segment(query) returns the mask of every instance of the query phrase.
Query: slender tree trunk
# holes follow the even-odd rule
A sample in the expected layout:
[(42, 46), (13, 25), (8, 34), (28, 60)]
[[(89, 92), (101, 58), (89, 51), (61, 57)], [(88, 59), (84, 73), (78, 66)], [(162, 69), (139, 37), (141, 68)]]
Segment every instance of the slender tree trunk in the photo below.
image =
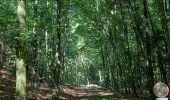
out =
[(32, 76), (31, 74), (32, 86), (34, 92), (35, 86), (35, 80), (36, 82), (35, 77), (35, 68), (37, 65), (37, 60), (38, 52), (37, 37), (37, 32), (36, 34), (37, 30), (37, 24), (36, 26), (37, 17), (37, 5), (38, 1), (36, 0), (35, 0), (32, 2), (33, 14), (34, 14), (33, 17), (34, 15), (33, 21), (34, 19), (33, 27), (32, 32), (33, 30), (33, 37), (32, 35), (33, 39), (33, 40), (31, 44), (33, 50), (32, 55), (33, 59), (31, 60), (32, 64), (31, 68), (31, 72)]
[(61, 56), (61, 4), (60, 0), (56, 0), (57, 5), (56, 14), (57, 14), (56, 19), (56, 47), (55, 51), (56, 49), (55, 57), (55, 61), (56, 59), (55, 64), (56, 64), (55, 68), (55, 72), (56, 74), (54, 76), (54, 83), (55, 81), (54, 86), (55, 88), (53, 92), (53, 96), (52, 99), (54, 100), (58, 100), (59, 98), (59, 93), (58, 88), (60, 80), (60, 75), (61, 61), (62, 57)]
[[(103, 38), (101, 34), (99, 32), (100, 41), (99, 41), (101, 45), (100, 47), (101, 51), (101, 55), (102, 63), (104, 71), (104, 81), (107, 81), (105, 79), (107, 75), (106, 74), (106, 69), (105, 71), (106, 67), (106, 66), (105, 62), (106, 64), (105, 59), (104, 53), (103, 42), (102, 38), (103, 40)], [(107, 84), (105, 84), (104, 85), (107, 89)]]
[(125, 33), (124, 37), (125, 35), (125, 39), (127, 44), (126, 43), (127, 47), (127, 56), (128, 60), (127, 58), (128, 63), (129, 67), (128, 65), (128, 70), (130, 74), (130, 79), (132, 80), (130, 84), (132, 85), (132, 88), (134, 93), (137, 98), (138, 96), (136, 89), (135, 79), (134, 74), (132, 71), (132, 66), (133, 66), (132, 62), (133, 62), (132, 56), (130, 50), (129, 38), (127, 37), (129, 37), (128, 34), (128, 29), (126, 23), (126, 21), (123, 15), (125, 12), (123, 9), (123, 0), (120, 4), (121, 10), (123, 21), (124, 35)]
[(0, 41), (0, 68), (3, 68), (3, 62), (4, 50), (4, 46), (3, 41)]
[(166, 42), (168, 49), (168, 55), (167, 53), (168, 57), (168, 62), (169, 60), (168, 65), (170, 65), (170, 34), (168, 26), (168, 22), (167, 13), (162, 0), (156, 0), (158, 5), (159, 10), (161, 17), (162, 28), (163, 28), (165, 34)]
[[(133, 13), (134, 21), (134, 23), (137, 25), (133, 27), (135, 28), (136, 39), (139, 41), (137, 41), (140, 45), (141, 50), (143, 57), (144, 57), (147, 71), (148, 81), (147, 79), (149, 87), (150, 99), (152, 100), (156, 99), (154, 93), (153, 94), (154, 78), (153, 67), (151, 61), (152, 63), (151, 54), (150, 39), (150, 34), (148, 34), (152, 32), (149, 32), (149, 28), (150, 28), (149, 24), (148, 9), (147, 1), (145, 0), (143, 0), (143, 4), (144, 14), (145, 20), (142, 19), (139, 15), (138, 10), (137, 12), (136, 8), (137, 10), (136, 2), (137, 1), (133, 0), (134, 6), (132, 6), (132, 1), (129, 0), (130, 4), (131, 5), (129, 5)], [(140, 28), (142, 27), (140, 26), (142, 26), (140, 22), (139, 24), (139, 20), (145, 23), (145, 27)], [(134, 9), (135, 7), (136, 9)]]
[(57, 0), (57, 22), (56, 33), (57, 31), (56, 36), (56, 56), (55, 54), (56, 60), (56, 66), (57, 64), (56, 68), (58, 69), (57, 76), (57, 80), (56, 81), (58, 85), (59, 83), (60, 72), (61, 62), (61, 56), (62, 58), (61, 53), (61, 5), (60, 0)]
[(25, 19), (26, 15), (25, 12), (26, 14), (25, 9), (25, 0), (19, 0), (18, 3), (18, 14), (19, 24), (19, 28), (20, 32), (18, 34), (16, 42), (17, 42), (15, 49), (16, 49), (16, 100), (26, 100), (25, 95), (26, 97), (26, 71), (25, 56), (25, 49), (27, 49), (23, 46), (25, 46), (23, 39), (21, 41), (21, 38), (23, 38), (22, 35), (23, 34), (25, 34)]
[(150, 36), (151, 37), (149, 33), (152, 33), (150, 32), (149, 32), (149, 28), (150, 28), (148, 20), (150, 20), (149, 17), (149, 13), (147, 0), (143, 0), (144, 15), (146, 21), (145, 22), (145, 48), (146, 52), (145, 50), (146, 54), (145, 56), (146, 60), (146, 65), (148, 69), (148, 74), (149, 84), (150, 98), (151, 100), (154, 99), (152, 100), (156, 99), (156, 97), (153, 92), (154, 82), (154, 76), (153, 67), (151, 61), (152, 63), (152, 57), (151, 52), (152, 54), (151, 47), (151, 42), (150, 38), (151, 40)]
[(158, 63), (161, 73), (163, 77), (163, 82), (165, 82), (165, 84), (168, 84), (167, 73), (165, 66), (163, 63), (163, 57), (161, 53), (161, 51), (162, 50), (158, 49), (162, 47), (158, 47), (157, 53), (158, 59)]

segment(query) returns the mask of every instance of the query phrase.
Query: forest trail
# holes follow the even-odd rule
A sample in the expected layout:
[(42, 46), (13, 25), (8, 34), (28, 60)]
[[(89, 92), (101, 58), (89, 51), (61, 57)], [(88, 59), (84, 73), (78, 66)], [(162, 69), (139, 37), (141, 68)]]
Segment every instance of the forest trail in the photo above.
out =
[[(113, 93), (109, 91), (95, 85), (85, 86), (80, 86), (64, 85), (60, 85), (59, 88), (60, 96), (60, 100), (146, 100), (144, 99), (135, 98), (129, 97), (125, 97), (121, 95), (118, 93)], [(15, 79), (12, 74), (8, 71), (4, 69), (0, 69), (0, 100), (15, 100), (15, 95), (16, 97), (15, 90)], [(48, 86), (48, 84), (44, 82), (45, 83), (37, 83), (37, 88), (38, 92), (32, 93), (28, 93), (27, 96), (27, 100), (51, 100), (52, 92), (52, 91)]]
[[(68, 98), (72, 100), (95, 100), (99, 98), (113, 98), (114, 93), (111, 92), (103, 89), (99, 87), (94, 85), (88, 86), (78, 86), (80, 87), (76, 86), (78, 87), (75, 86), (75, 87), (71, 85), (64, 85), (60, 86), (60, 88), (61, 100), (68, 100)], [(121, 96), (117, 94), (117, 97), (121, 97)]]
[(120, 94), (116, 92), (114, 93), (104, 89), (96, 85), (89, 85), (79, 86), (65, 85), (61, 85), (60, 88), (60, 95), (61, 93), (60, 98), (62, 100), (145, 100), (147, 99), (143, 99), (132, 97), (127, 97), (123, 96)]

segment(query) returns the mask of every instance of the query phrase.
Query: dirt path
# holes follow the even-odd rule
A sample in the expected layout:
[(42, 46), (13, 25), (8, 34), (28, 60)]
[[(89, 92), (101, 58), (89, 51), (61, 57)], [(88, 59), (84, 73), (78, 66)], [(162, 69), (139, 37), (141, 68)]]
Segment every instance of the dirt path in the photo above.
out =
[(60, 88), (60, 96), (61, 100), (97, 100), (99, 98), (109, 98), (113, 97), (114, 94), (111, 92), (105, 90), (101, 88), (95, 87), (82, 87), (84, 86), (78, 87), (74, 87), (70, 85), (61, 85)]
[(148, 100), (146, 99), (139, 98), (129, 97), (125, 97), (119, 94), (120, 93), (115, 93), (105, 90), (100, 87), (96, 86), (83, 86), (75, 87), (71, 85), (61, 85), (60, 88), (60, 99), (63, 100)]
[[(109, 91), (102, 89), (102, 88), (95, 85), (89, 86), (83, 86), (75, 87), (71, 85), (61, 85), (59, 86), (60, 100), (145, 100), (147, 99), (134, 98), (124, 97), (118, 93), (113, 93)], [(16, 97), (15, 90), (15, 79), (9, 71), (2, 69), (0, 69), (0, 100), (15, 100), (15, 95)], [(27, 92), (27, 100), (51, 100), (52, 95), (52, 91), (49, 87), (47, 83), (43, 82), (45, 83), (35, 83), (37, 84), (36, 87), (38, 92)]]

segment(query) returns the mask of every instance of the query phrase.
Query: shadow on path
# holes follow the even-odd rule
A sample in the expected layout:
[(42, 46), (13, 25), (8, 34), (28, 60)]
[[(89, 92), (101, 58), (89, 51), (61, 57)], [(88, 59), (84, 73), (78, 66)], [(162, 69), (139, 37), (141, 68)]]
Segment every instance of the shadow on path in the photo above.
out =
[[(60, 100), (146, 100), (148, 99), (144, 99), (129, 97), (124, 97), (118, 93), (114, 92), (116, 93), (111, 92), (100, 87), (95, 85), (93, 86), (80, 86), (64, 85), (60, 85), (59, 88)], [(0, 69), (0, 100), (15, 100), (15, 95), (16, 97), (15, 90), (15, 86), (16, 80), (15, 82), (15, 77), (13, 77), (12, 73), (4, 69)], [(42, 83), (36, 83), (36, 87), (37, 89), (34, 93), (29, 91), (28, 90), (27, 94), (26, 100), (51, 100), (52, 94), (52, 90), (49, 88), (48, 83), (44, 82)], [(30, 82), (28, 82), (27, 84), (28, 86), (26, 87), (30, 87), (29, 84)]]

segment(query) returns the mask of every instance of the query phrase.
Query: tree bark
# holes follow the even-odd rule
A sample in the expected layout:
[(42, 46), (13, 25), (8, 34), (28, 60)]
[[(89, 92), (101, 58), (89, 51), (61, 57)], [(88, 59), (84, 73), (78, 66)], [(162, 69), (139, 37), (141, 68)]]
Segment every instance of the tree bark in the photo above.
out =
[(25, 56), (25, 51), (26, 47), (25, 49), (24, 39), (22, 38), (25, 38), (21, 35), (25, 34), (25, 19), (26, 15), (25, 8), (25, 0), (19, 0), (18, 3), (18, 11), (19, 27), (19, 32), (16, 38), (16, 42), (17, 42), (15, 49), (16, 49), (16, 100), (26, 100), (25, 95), (26, 97), (26, 71)]
[(3, 68), (3, 62), (4, 50), (4, 46), (3, 41), (0, 41), (0, 68)]
[(54, 100), (58, 100), (59, 98), (59, 93), (58, 88), (60, 80), (60, 75), (61, 61), (62, 57), (61, 56), (61, 2), (60, 0), (56, 0), (57, 5), (56, 12), (57, 16), (56, 14), (56, 45), (55, 52), (56, 50), (55, 57), (55, 66), (54, 70), (55, 68), (55, 72), (56, 74), (54, 76), (54, 86), (55, 90), (54, 88), (52, 99)]
[(165, 34), (166, 44), (168, 48), (168, 55), (167, 53), (168, 57), (168, 62), (169, 60), (168, 64), (170, 64), (170, 34), (169, 30), (168, 25), (167, 13), (162, 0), (156, 0), (158, 5), (159, 13), (160, 11), (161, 19), (162, 27)]

